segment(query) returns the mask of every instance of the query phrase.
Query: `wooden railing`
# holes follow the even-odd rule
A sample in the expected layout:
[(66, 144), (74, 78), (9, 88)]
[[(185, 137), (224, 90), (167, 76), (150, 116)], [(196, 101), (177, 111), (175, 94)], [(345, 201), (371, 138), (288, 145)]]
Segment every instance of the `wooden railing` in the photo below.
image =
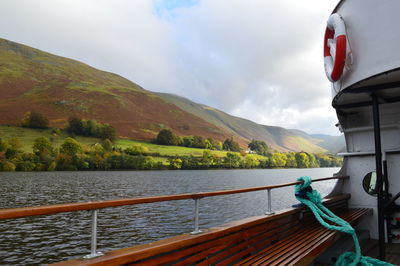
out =
[[(294, 182), (265, 186), (231, 190), (226, 190), (210, 192), (203, 192), (187, 194), (180, 194), (149, 197), (137, 198), (131, 198), (111, 200), (63, 204), (50, 205), (46, 206), (38, 206), (4, 209), (0, 209), (0, 220), (22, 218), (32, 216), (56, 214), (66, 212), (71, 212), (88, 210), (92, 210), (92, 247), (91, 254), (87, 256), (88, 258), (97, 256), (102, 254), (96, 252), (97, 213), (99, 209), (122, 206), (141, 204), (160, 202), (170, 201), (191, 199), (195, 200), (195, 230), (191, 233), (196, 234), (202, 232), (199, 229), (198, 212), (199, 214), (199, 199), (204, 198), (225, 195), (267, 190), (268, 209), (266, 213), (268, 215), (273, 214), (271, 206), (271, 190), (273, 189), (302, 184), (302, 180), (297, 182)], [(311, 182), (317, 182), (338, 179), (346, 179), (350, 177), (346, 176), (337, 176), (335, 177), (330, 177), (315, 179)]]
[[(20, 208), (0, 209), (0, 219), (13, 219), (31, 216), (55, 214), (57, 213), (99, 209), (113, 207), (131, 205), (150, 203), (179, 200), (192, 199), (197, 199), (216, 196), (233, 194), (251, 192), (263, 190), (268, 190), (300, 184), (303, 182), (292, 182), (290, 183), (286, 183), (275, 185), (232, 190), (226, 190), (210, 192), (203, 192), (188, 194), (182, 194), (159, 196), (139, 198), (130, 198), (114, 200), (110, 200), (91, 202), (74, 203), (43, 206), (25, 207)], [(313, 182), (317, 182), (335, 179), (344, 179), (349, 177), (347, 176), (341, 176), (339, 177), (331, 177), (315, 179)]]

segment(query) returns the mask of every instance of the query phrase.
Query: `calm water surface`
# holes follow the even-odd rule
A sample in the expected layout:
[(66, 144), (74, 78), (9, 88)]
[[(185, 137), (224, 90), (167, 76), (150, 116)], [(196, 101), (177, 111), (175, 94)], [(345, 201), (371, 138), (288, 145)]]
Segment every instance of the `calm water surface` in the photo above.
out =
[[(332, 176), (339, 168), (321, 168), (319, 169), (218, 170), (172, 171), (128, 171), (106, 172), (54, 172), (0, 173), (0, 208), (8, 208), (124, 198), (211, 191), (269, 185), (295, 181), (297, 177), (306, 175), (315, 178)], [(67, 213), (10, 220), (0, 220), (0, 264), (44, 264), (79, 257), (90, 253), (90, 231), (91, 225), (90, 212), (82, 211), (73, 213)], [(98, 223), (98, 250), (105, 251), (122, 248), (193, 231), (193, 199), (170, 202), (146, 204), (105, 209), (99, 210)], [(206, 228), (251, 216), (264, 214), (267, 207), (265, 191), (214, 197), (200, 200), (200, 228)], [(296, 201), (293, 195), (293, 187), (272, 190), (272, 205), (275, 210), (290, 207)], [(336, 181), (317, 182), (314, 186), (323, 195), (328, 194)]]

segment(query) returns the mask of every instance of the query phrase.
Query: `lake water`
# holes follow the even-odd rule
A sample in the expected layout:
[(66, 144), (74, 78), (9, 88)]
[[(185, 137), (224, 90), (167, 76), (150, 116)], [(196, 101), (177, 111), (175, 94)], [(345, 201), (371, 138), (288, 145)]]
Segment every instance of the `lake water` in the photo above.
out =
[[(0, 208), (9, 208), (88, 201), (200, 192), (262, 186), (295, 181), (297, 177), (306, 175), (313, 178), (328, 177), (337, 172), (339, 168), (321, 168), (317, 169), (278, 169), (237, 170), (151, 171), (80, 172), (46, 172), (8, 173), (0, 172)], [(7, 220), (0, 220), (0, 264), (44, 264), (79, 257), (90, 253), (90, 238), (91, 216), (89, 211), (76, 212)], [(161, 203), (155, 203), (104, 209), (99, 211), (98, 222), (98, 251), (105, 251), (132, 246), (192, 231), (194, 200), (183, 200)], [(255, 192), (200, 199), (200, 228), (207, 228), (251, 216), (262, 215), (267, 210), (266, 191)], [(286, 208), (297, 202), (293, 194), (293, 187), (272, 190), (272, 206), (274, 210)], [(312, 185), (323, 195), (328, 194), (336, 181), (324, 181)]]

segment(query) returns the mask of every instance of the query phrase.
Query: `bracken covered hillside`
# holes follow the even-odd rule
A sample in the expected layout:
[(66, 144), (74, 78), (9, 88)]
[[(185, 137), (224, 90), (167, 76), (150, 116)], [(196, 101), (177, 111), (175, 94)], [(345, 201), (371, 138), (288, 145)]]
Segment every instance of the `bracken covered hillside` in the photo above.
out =
[(34, 110), (47, 116), (53, 126), (63, 126), (67, 118), (73, 114), (86, 119), (95, 119), (99, 121), (112, 124), (120, 136), (142, 139), (153, 138), (161, 128), (170, 128), (182, 135), (196, 135), (210, 136), (221, 140), (228, 136), (214, 125), (180, 109), (176, 106), (166, 102), (159, 97), (143, 89), (135, 83), (115, 74), (98, 70), (80, 62), (46, 53), (32, 48), (2, 39), (0, 41), (0, 124), (18, 124), (25, 112)]
[(221, 141), (232, 136), (244, 147), (253, 139), (266, 141), (272, 148), (283, 151), (325, 152), (326, 149), (318, 145), (319, 141), (311, 136), (307, 138), (295, 131), (277, 127), (261, 125), (248, 120), (232, 116), (213, 108), (192, 102), (189, 100), (175, 95), (151, 92), (118, 75), (96, 69), (78, 61), (54, 55), (23, 45), (0, 38), (0, 124), (8, 124), (17, 125), (25, 113), (29, 111), (40, 112), (49, 118), (51, 126), (63, 127), (69, 116), (75, 115), (84, 119), (94, 119), (104, 123), (109, 123), (115, 127), (119, 136), (145, 140), (154, 138), (159, 131), (164, 128), (170, 128), (177, 134), (182, 136), (191, 135), (199, 135), (203, 137), (210, 137)]

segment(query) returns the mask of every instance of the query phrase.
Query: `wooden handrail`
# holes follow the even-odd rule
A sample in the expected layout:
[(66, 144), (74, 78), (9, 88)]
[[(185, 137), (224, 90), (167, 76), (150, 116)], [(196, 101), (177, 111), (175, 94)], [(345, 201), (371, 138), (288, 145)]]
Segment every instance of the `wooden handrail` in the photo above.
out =
[[(208, 197), (241, 193), (272, 189), (296, 185), (302, 183), (302, 181), (287, 183), (258, 187), (254, 187), (242, 189), (217, 191), (211, 192), (203, 192), (188, 194), (182, 194), (159, 196), (139, 198), (130, 198), (124, 199), (89, 202), (62, 204), (43, 206), (38, 206), (4, 209), (0, 209), (0, 220), (5, 219), (13, 219), (31, 216), (55, 214), (58, 213), (100, 209), (104, 208), (139, 204), (160, 202), (169, 201), (189, 199), (196, 199)], [(348, 176), (339, 176), (337, 177), (329, 177), (316, 179), (312, 182), (316, 182), (335, 179), (345, 179), (350, 177)]]
[[(183, 249), (203, 243), (215, 243), (214, 241), (222, 240), (226, 237), (232, 236), (236, 233), (245, 231), (248, 232), (260, 226), (278, 221), (282, 221), (284, 217), (289, 218), (286, 222), (295, 224), (295, 221), (299, 221), (300, 214), (306, 209), (306, 206), (298, 208), (290, 208), (278, 211), (275, 215), (267, 216), (268, 215), (249, 217), (238, 221), (234, 221), (209, 229), (203, 233), (198, 235), (193, 235), (189, 233), (183, 234), (169, 238), (158, 240), (154, 242), (132, 246), (117, 250), (110, 251), (104, 256), (90, 260), (83, 260), (79, 259), (73, 260), (69, 260), (55, 263), (54, 265), (61, 266), (106, 265), (121, 265), (128, 264), (134, 260), (145, 259), (155, 255), (167, 256), (175, 250), (179, 249)], [(350, 198), (350, 194), (341, 194), (323, 200), (324, 205), (340, 201), (345, 201)], [(246, 235), (239, 238), (241, 240), (250, 236)], [(256, 230), (257, 233), (265, 232), (265, 230)], [(141, 263), (146, 266), (146, 261)], [(271, 229), (277, 225), (268, 227)], [(231, 246), (234, 243), (229, 242)], [(286, 230), (283, 228), (278, 230)]]

